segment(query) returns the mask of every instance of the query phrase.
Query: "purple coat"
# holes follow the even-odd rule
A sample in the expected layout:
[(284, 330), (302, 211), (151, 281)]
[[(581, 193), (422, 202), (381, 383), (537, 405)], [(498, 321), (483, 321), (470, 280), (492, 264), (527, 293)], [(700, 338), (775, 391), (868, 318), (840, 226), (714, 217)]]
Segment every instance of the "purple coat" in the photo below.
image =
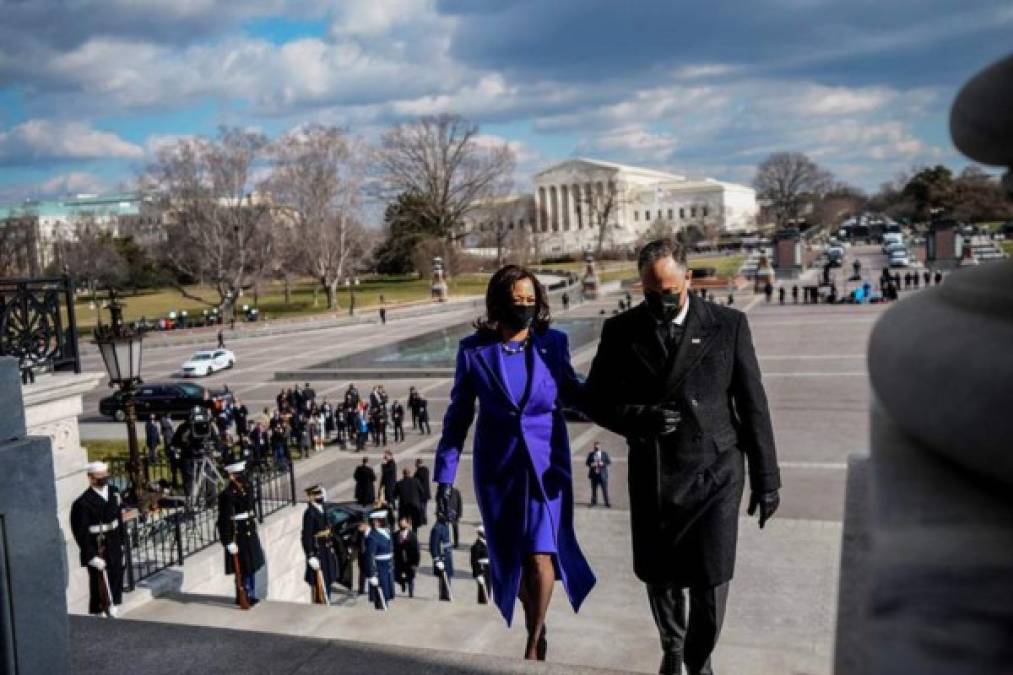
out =
[(438, 483), (454, 483), (460, 454), (479, 401), (479, 411), (473, 447), (473, 473), (475, 489), (488, 544), (494, 599), (509, 626), (521, 578), (521, 551), (528, 498), (526, 493), (528, 469), (532, 467), (548, 503), (557, 546), (560, 577), (575, 612), (595, 583), (595, 578), (577, 542), (573, 524), (573, 496), (570, 447), (560, 401), (575, 402), (580, 384), (571, 366), (566, 334), (552, 328), (530, 335), (534, 356), (528, 397), (521, 411), (508, 391), (498, 338), (478, 332), (460, 341), (454, 383), (436, 454), (434, 476)]

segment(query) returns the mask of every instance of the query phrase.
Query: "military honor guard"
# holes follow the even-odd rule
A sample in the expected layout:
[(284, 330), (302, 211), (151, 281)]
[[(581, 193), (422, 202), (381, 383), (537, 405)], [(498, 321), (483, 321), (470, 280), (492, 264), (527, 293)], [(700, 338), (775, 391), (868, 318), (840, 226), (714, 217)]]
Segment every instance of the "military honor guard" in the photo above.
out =
[(417, 537), (410, 519), (403, 516), (400, 520), (400, 528), (395, 535), (393, 544), (394, 556), (394, 570), (395, 578), (403, 593), (407, 592), (409, 597), (414, 597), (414, 583), (417, 569), (420, 563), (420, 550)]
[(366, 574), (368, 578), (370, 599), (378, 610), (386, 610), (394, 595), (393, 556), (393, 545), (391, 535), (386, 526), (388, 511), (384, 509), (379, 509), (368, 514), (372, 524), (365, 538), (365, 552)]
[(333, 537), (324, 510), (326, 491), (321, 485), (315, 485), (306, 489), (308, 505), (303, 517), (301, 540), (307, 563), (304, 577), (311, 590), (311, 602), (315, 604), (330, 604), (331, 584), (338, 579), (338, 564)]
[(257, 521), (254, 490), (245, 476), (246, 461), (239, 461), (225, 466), (229, 481), (218, 497), (218, 525), (220, 540), (225, 548), (225, 574), (235, 576), (237, 605), (244, 609), (248, 609), (257, 603), (255, 584), (255, 573), (266, 563), (257, 532)]
[(431, 528), (429, 544), (433, 563), (433, 573), (439, 584), (439, 599), (443, 601), (452, 601), (451, 580), (453, 576), (453, 559), (452, 552), (453, 548), (446, 511), (438, 508), (436, 521)]
[(486, 543), (484, 526), (479, 525), (476, 529), (476, 540), (473, 544), (470, 551), (471, 559), (472, 573), (477, 585), (477, 604), (488, 604), (491, 596), (491, 576), (489, 568), (489, 556), (488, 547)]
[(80, 549), (80, 565), (88, 569), (89, 581), (89, 614), (116, 617), (122, 600), (123, 556), (123, 526), (121, 512), (121, 498), (116, 488), (108, 482), (108, 466), (103, 462), (93, 462), (87, 465), (86, 470), (90, 487), (72, 503), (70, 519), (73, 536)]

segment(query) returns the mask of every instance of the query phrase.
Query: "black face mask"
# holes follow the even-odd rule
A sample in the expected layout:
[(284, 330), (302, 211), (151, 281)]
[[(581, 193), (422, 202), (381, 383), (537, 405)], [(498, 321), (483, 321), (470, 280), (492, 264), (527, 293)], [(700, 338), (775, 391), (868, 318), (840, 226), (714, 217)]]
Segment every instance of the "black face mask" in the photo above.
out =
[(318, 497), (313, 500), (316, 504), (320, 504), (322, 505), (325, 501), (323, 497)]
[(661, 319), (667, 321), (672, 321), (678, 315), (682, 308), (682, 293), (664, 293), (656, 291), (645, 291), (645, 299), (649, 307), (654, 314)]
[(537, 305), (518, 305), (514, 304), (509, 306), (503, 316), (502, 321), (507, 328), (518, 331), (528, 328), (536, 316), (537, 310)]
[(94, 486), (98, 488), (104, 488), (108, 483), (108, 478), (94, 478)]

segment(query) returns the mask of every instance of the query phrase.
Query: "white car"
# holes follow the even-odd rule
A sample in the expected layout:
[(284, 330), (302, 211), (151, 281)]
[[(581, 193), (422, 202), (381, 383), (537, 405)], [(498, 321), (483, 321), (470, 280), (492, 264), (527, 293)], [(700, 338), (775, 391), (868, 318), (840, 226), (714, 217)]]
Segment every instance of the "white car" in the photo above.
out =
[(235, 356), (233, 352), (226, 349), (215, 349), (213, 350), (201, 350), (193, 353), (188, 360), (182, 364), (181, 370), (184, 377), (194, 377), (207, 376), (217, 371), (232, 368), (235, 364)]
[(896, 250), (889, 255), (889, 267), (908, 267), (910, 263), (909, 253), (905, 250)]

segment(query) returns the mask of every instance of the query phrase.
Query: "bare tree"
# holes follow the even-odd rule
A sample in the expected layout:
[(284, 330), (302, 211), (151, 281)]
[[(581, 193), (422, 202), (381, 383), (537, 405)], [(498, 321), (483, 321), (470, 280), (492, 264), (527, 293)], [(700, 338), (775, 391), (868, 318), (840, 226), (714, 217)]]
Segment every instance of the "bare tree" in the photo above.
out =
[(0, 276), (38, 276), (40, 271), (40, 255), (38, 229), (38, 215), (31, 214), (10, 217), (0, 220)]
[(288, 133), (273, 145), (274, 168), (266, 184), (277, 204), (276, 208), (289, 223), (289, 246), (283, 247), (284, 256), (296, 269), (313, 277), (326, 292), (328, 309), (337, 307), (337, 286), (366, 252), (365, 232), (356, 218), (361, 186), (362, 164), (361, 155), (341, 130), (335, 127), (313, 125)]
[(92, 214), (86, 213), (80, 215), (68, 229), (58, 232), (54, 248), (56, 266), (61, 270), (73, 276), (79, 284), (85, 285), (89, 290), (94, 301), (99, 287), (117, 287), (127, 279), (127, 264), (117, 248), (113, 234), (100, 225)]
[(178, 274), (210, 284), (218, 297), (206, 298), (176, 284), (178, 290), (186, 297), (231, 311), (240, 291), (251, 286), (258, 271), (265, 267), (259, 258), (269, 247), (265, 241), (270, 235), (267, 215), (272, 207), (268, 201), (250, 191), (253, 169), (263, 159), (268, 140), (260, 132), (222, 127), (216, 139), (198, 138), (181, 140), (162, 148), (142, 179), (142, 185), (153, 191), (166, 213), (167, 244), (162, 251), (165, 263)]
[(606, 240), (610, 234), (610, 227), (615, 224), (616, 215), (621, 207), (621, 197), (616, 188), (614, 181), (608, 181), (607, 186), (599, 182), (589, 190), (582, 190), (579, 196), (575, 201), (578, 227), (582, 227), (586, 223), (597, 230), (595, 255), (600, 256), (605, 246)]
[(758, 167), (753, 183), (759, 197), (770, 201), (773, 208), (777, 225), (781, 227), (798, 218), (804, 199), (820, 197), (830, 186), (832, 182), (831, 174), (817, 165), (804, 154), (793, 152), (772, 153)]
[(432, 222), (445, 245), (452, 245), (466, 234), (464, 224), (466, 216), (491, 198), (508, 193), (515, 162), (514, 153), (506, 144), (494, 145), (484, 144), (478, 135), (478, 127), (458, 115), (443, 114), (423, 117), (417, 122), (395, 125), (383, 134), (376, 156), (376, 168), (379, 175), (378, 192), (390, 201), (404, 193), (416, 195), (421, 201), (427, 220)]

